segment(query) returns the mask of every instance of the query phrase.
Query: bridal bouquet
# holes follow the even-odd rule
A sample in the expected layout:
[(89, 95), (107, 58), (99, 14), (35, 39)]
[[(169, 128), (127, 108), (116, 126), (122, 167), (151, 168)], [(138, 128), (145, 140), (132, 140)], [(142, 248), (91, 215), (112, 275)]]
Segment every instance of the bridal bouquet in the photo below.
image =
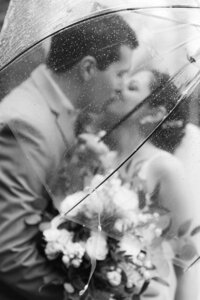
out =
[[(49, 227), (43, 230), (44, 252), (47, 258), (53, 262), (64, 271), (66, 279), (64, 286), (68, 296), (67, 297), (72, 300), (81, 299), (109, 300), (114, 299), (132, 299), (144, 292), (151, 280), (156, 280), (166, 285), (168, 284), (159, 277), (159, 268), (157, 264), (158, 258), (154, 259), (154, 249), (159, 244), (164, 231), (169, 224), (169, 218), (159, 213), (151, 209), (151, 199), (148, 198), (145, 205), (140, 206), (141, 198), (145, 196), (145, 193), (137, 192), (132, 188), (131, 184), (122, 180), (117, 172), (106, 181), (107, 172), (106, 168), (99, 168), (100, 172), (92, 176), (90, 171), (89, 188), (86, 184), (82, 189), (67, 196), (60, 204), (59, 214), (50, 222)], [(110, 162), (111, 152), (108, 151), (104, 157), (104, 163), (106, 160), (107, 154)], [(104, 179), (105, 183), (96, 190), (91, 193)], [(92, 169), (89, 165), (88, 169)]]
[(43, 247), (44, 253), (48, 259), (64, 272), (65, 281), (64, 286), (66, 291), (67, 299), (76, 300), (80, 299), (89, 300), (110, 300), (114, 299), (119, 300), (137, 299), (147, 288), (152, 279), (162, 284), (169, 285), (162, 277), (164, 265), (170, 257), (165, 257), (162, 246), (171, 221), (169, 214), (164, 210), (155, 208), (152, 204), (157, 191), (151, 195), (146, 192), (144, 183), (138, 183), (134, 189), (132, 183), (123, 181), (117, 171), (112, 177), (107, 176), (110, 170), (110, 164), (113, 153), (99, 143), (99, 154), (98, 165), (96, 159), (86, 160), (87, 149), (78, 150), (72, 160), (73, 170), (77, 165), (82, 175), (80, 189), (68, 195), (60, 204), (59, 213), (49, 224), (48, 228), (43, 229)]

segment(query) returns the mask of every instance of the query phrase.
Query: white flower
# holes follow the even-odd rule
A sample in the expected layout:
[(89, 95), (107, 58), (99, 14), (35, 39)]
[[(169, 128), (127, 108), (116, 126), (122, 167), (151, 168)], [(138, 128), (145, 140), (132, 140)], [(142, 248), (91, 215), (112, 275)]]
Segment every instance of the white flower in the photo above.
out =
[(99, 157), (103, 165), (106, 170), (111, 170), (114, 166), (116, 160), (117, 154), (117, 152), (115, 151), (109, 151), (109, 152), (104, 154)]
[(136, 212), (132, 211), (121, 211), (122, 215), (122, 217), (121, 219), (117, 219), (114, 225), (114, 228), (118, 231), (122, 233), (123, 232), (125, 232), (130, 229), (130, 230), (134, 228), (134, 227), (137, 223), (137, 216)]
[(63, 263), (68, 267), (69, 265), (73, 265), (75, 267), (79, 267), (82, 261), (82, 257), (84, 256), (85, 252), (84, 244), (80, 243), (73, 243), (72, 241), (68, 241), (70, 242), (66, 245), (65, 246), (63, 250), (63, 254), (64, 254), (62, 258)]
[(144, 262), (144, 266), (148, 269), (152, 269), (153, 267), (153, 265), (151, 261), (149, 260), (147, 260)]
[(70, 259), (68, 255), (64, 255), (62, 258), (62, 261), (66, 267), (69, 267), (70, 263)]
[(101, 191), (95, 191), (92, 195), (88, 197), (84, 204), (84, 211), (85, 215), (89, 218), (91, 218), (95, 215), (97, 214), (101, 214), (104, 209), (105, 205), (104, 203), (104, 199), (102, 197)]
[(151, 245), (155, 238), (157, 237), (155, 232), (155, 228), (151, 228), (151, 224), (150, 226), (142, 228), (141, 229), (140, 236), (141, 234), (141, 239), (145, 245)]
[(118, 191), (114, 196), (113, 198), (113, 202), (123, 210), (130, 211), (138, 210), (139, 204), (138, 197), (136, 193), (134, 191), (130, 190), (124, 186), (121, 186), (121, 187)]
[[(84, 202), (82, 209), (87, 217), (90, 218), (96, 214), (101, 214), (106, 208), (109, 201), (109, 196), (107, 192), (107, 181), (103, 186), (99, 187), (96, 191), (92, 192), (91, 194)], [(90, 189), (88, 189), (88, 193), (98, 186), (105, 178), (103, 175), (97, 174), (92, 178)], [(86, 188), (85, 191), (87, 190)]]
[(152, 215), (151, 214), (143, 213), (139, 213), (138, 216), (138, 222), (145, 223), (146, 223), (151, 220), (152, 220)]
[(65, 248), (69, 248), (69, 244), (72, 240), (73, 234), (64, 229), (59, 230), (54, 228), (50, 228), (52, 229), (48, 229), (43, 232), (45, 239), (47, 242), (46, 249), (45, 247), (45, 252), (48, 258), (50, 259), (54, 259), (57, 255), (59, 252), (64, 253)]
[(109, 298), (109, 300), (116, 300), (115, 296), (112, 294), (111, 294)]
[(68, 247), (68, 243), (72, 241), (73, 235), (73, 233), (68, 231), (65, 229), (60, 229), (59, 232), (59, 236), (57, 238), (57, 242), (61, 244), (62, 245), (64, 246), (62, 247)]
[(64, 283), (64, 289), (65, 289), (67, 293), (71, 294), (75, 292), (74, 287), (69, 283)]
[(125, 211), (124, 215), (127, 226), (131, 226), (132, 228), (138, 224), (138, 211), (134, 211), (130, 210), (129, 211)]
[(51, 228), (53, 229), (54, 228), (58, 228), (58, 227), (61, 223), (62, 225), (63, 219), (60, 215), (58, 215), (52, 219), (51, 222)]
[(94, 188), (102, 182), (105, 178), (105, 176), (98, 174), (96, 175), (95, 175), (91, 181), (91, 188)]
[(69, 254), (71, 258), (76, 258), (81, 259), (85, 253), (85, 249), (84, 244), (78, 243), (71, 243), (69, 248), (68, 251)]
[(48, 259), (51, 260), (55, 259), (59, 253), (60, 252), (62, 252), (62, 247), (57, 243), (53, 242), (49, 242), (49, 244), (48, 242), (45, 248), (45, 253)]
[(149, 280), (151, 277), (151, 273), (150, 272), (146, 270), (147, 271), (144, 271), (143, 275), (146, 280)]
[(141, 247), (140, 243), (138, 239), (132, 236), (126, 235), (125, 237), (124, 235), (120, 241), (119, 246), (121, 251), (124, 251), (126, 255), (129, 255), (133, 257), (133, 258), (137, 256), (140, 253)]
[(44, 230), (43, 234), (44, 236), (46, 241), (48, 242), (52, 242), (57, 240), (60, 235), (60, 230), (59, 230), (55, 228), (51, 228)]
[(158, 228), (157, 229), (156, 227), (155, 232), (156, 237), (160, 237), (162, 233), (162, 229)]
[(107, 242), (106, 239), (105, 235), (101, 232), (92, 232), (86, 243), (86, 252), (91, 259), (93, 258), (97, 260), (103, 260), (105, 259), (108, 252)]
[(126, 287), (128, 288), (132, 288), (134, 284), (131, 280), (127, 279)]
[(118, 173), (117, 173), (113, 174), (113, 176), (109, 179), (109, 183), (111, 187), (111, 189), (114, 193), (118, 192), (118, 191), (121, 187), (122, 186), (122, 182), (120, 178), (119, 177)]
[(141, 286), (141, 284), (143, 281), (142, 275), (136, 270), (131, 270), (133, 271), (129, 274), (126, 275), (128, 275), (127, 278), (127, 282), (126, 284), (127, 288), (132, 288), (135, 284), (137, 287)]
[(117, 230), (117, 231), (122, 233), (124, 230), (124, 223), (122, 219), (118, 219), (118, 221), (117, 219), (114, 225), (114, 229)]
[(74, 258), (71, 262), (72, 265), (76, 268), (78, 268), (80, 265), (82, 261), (83, 260), (81, 260), (77, 258), (75, 260)]
[(119, 272), (116, 270), (117, 271), (113, 271), (107, 272), (107, 277), (109, 282), (112, 286), (116, 286), (120, 285), (122, 277), (121, 272)]
[[(73, 209), (72, 209), (78, 202), (85, 197), (86, 193), (83, 191), (79, 191), (73, 194), (68, 196), (61, 202), (59, 210), (61, 214), (64, 214), (69, 211), (69, 216), (74, 216), (78, 213), (82, 206), (82, 203), (81, 203), (76, 207)], [(71, 208), (72, 210), (70, 211)]]

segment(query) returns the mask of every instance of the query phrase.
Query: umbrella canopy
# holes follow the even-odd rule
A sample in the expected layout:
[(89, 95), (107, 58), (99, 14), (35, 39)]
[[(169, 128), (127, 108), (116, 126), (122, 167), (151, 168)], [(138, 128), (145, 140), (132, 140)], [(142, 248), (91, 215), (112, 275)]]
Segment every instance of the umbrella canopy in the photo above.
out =
[[(169, 84), (173, 80), (182, 93), (177, 99), (176, 103), (167, 111), (167, 115), (164, 118), (175, 109), (178, 104), (184, 100), (185, 95), (190, 96), (194, 93), (198, 86), (200, 75), (200, 11), (199, 2), (195, 0), (185, 1), (156, 0), (152, 1), (122, 0), (111, 1), (100, 0), (96, 1), (92, 0), (71, 0), (50, 1), (46, 2), (26, 0), (20, 2), (12, 0), (10, 4), (0, 36), (0, 56), (1, 80), (6, 87), (5, 94), (27, 77), (33, 68), (40, 63), (45, 61), (51, 42), (51, 36), (62, 30), (67, 30), (71, 26), (77, 26), (80, 22), (114, 12), (119, 12), (134, 29), (137, 35), (139, 42), (139, 47), (134, 53), (132, 65), (132, 74), (136, 73), (147, 68), (152, 68), (162, 72), (166, 72), (170, 75)], [(107, 128), (109, 132), (121, 125), (131, 114), (136, 112), (134, 107), (133, 112), (125, 114), (116, 124), (112, 124), (111, 128)], [(141, 143), (135, 146), (134, 152), (141, 147)], [(120, 160), (120, 167), (125, 163)], [(156, 124), (152, 130), (150, 134), (156, 129)], [(129, 153), (130, 159), (133, 155)], [(164, 89), (168, 89), (168, 84)]]
[[(157, 131), (163, 124), (165, 129), (173, 130), (174, 126), (179, 128), (179, 120), (171, 121), (169, 118), (181, 104), (188, 100), (198, 90), (200, 77), (200, 1), (184, 0), (152, 0), (151, 2), (143, 0), (118, 0), (114, 2), (109, 0), (51, 0), (47, 1), (31, 0), (12, 0), (10, 4), (3, 28), (0, 37), (0, 79), (5, 87), (4, 94), (6, 94), (27, 77), (35, 66), (44, 62), (49, 52), (52, 37), (61, 31), (68, 30), (84, 22), (117, 12), (127, 21), (137, 34), (139, 46), (134, 52), (130, 73), (134, 76), (147, 69), (152, 69), (169, 75), (164, 85), (160, 84), (151, 90), (155, 98), (159, 99), (164, 91), (168, 98), (174, 97), (174, 90), (171, 86), (172, 81), (179, 91), (160, 119), (153, 119), (150, 127), (146, 131), (126, 156), (120, 159), (115, 170), (104, 176), (100, 176), (93, 180), (87, 191), (76, 195), (75, 203), (65, 207), (62, 212), (66, 218), (79, 224), (83, 215), (74, 216), (73, 209), (84, 202), (93, 201), (95, 206), (90, 209), (99, 210), (99, 214), (95, 211), (97, 218), (91, 222), (86, 220), (83, 225), (93, 230), (104, 231), (110, 238), (119, 239), (121, 233), (110, 234), (109, 217), (111, 221), (116, 220), (112, 209), (108, 210), (106, 220), (104, 217), (105, 203), (100, 203), (98, 193), (102, 186), (108, 185), (106, 192), (113, 187), (117, 203), (124, 194), (128, 197), (133, 197), (125, 187), (120, 185), (119, 181), (108, 183), (124, 165), (129, 163), (130, 159), (135, 155), (150, 138), (157, 137), (155, 144), (160, 142)], [(135, 104), (127, 111), (112, 120), (105, 125), (106, 133), (100, 140), (109, 141), (111, 134), (130, 118), (139, 120), (138, 115), (149, 101), (148, 95), (136, 106)], [(57, 195), (52, 188), (43, 182), (47, 191), (56, 203)], [(60, 169), (50, 175), (57, 180), (65, 162), (64, 157)], [(99, 121), (92, 120), (94, 128), (99, 126)], [(11, 128), (15, 133), (18, 139), (18, 128)], [(116, 185), (119, 189), (119, 197), (115, 190)], [(145, 118), (143, 126), (150, 120)], [(66, 158), (70, 150), (66, 148)], [(18, 142), (23, 144), (23, 139)]]
[[(101, 1), (87, 0), (77, 0), (73, 1), (67, 0), (62, 0), (56, 1), (52, 0), (47, 2), (24, 0), (23, 1), (11, 0), (1, 33), (0, 40), (0, 69), (21, 53), (48, 36), (63, 28), (86, 18), (90, 17), (94, 14), (99, 14), (109, 9), (131, 9), (135, 10), (142, 15), (146, 14), (146, 19), (149, 19), (152, 23), (152, 19), (151, 15), (157, 16), (156, 19), (169, 18), (174, 19), (175, 24), (186, 28), (188, 23), (199, 24), (199, 12), (198, 7), (200, 3), (196, 0), (173, 1), (167, 0), (155, 0), (150, 2), (146, 0), (139, 1), (137, 0), (128, 0), (124, 1), (120, 0), (111, 1), (99, 0)], [(181, 5), (184, 8), (176, 8)]]

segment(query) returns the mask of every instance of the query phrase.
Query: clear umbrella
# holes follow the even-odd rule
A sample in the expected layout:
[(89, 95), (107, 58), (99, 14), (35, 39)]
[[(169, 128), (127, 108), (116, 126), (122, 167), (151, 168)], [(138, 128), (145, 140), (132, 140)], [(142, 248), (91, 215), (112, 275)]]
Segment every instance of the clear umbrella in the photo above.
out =
[[(157, 145), (164, 149), (169, 146), (169, 152), (175, 152), (174, 146), (169, 145), (174, 132), (184, 126), (177, 117), (173, 117), (178, 109), (188, 102), (187, 109), (185, 105), (183, 109), (191, 119), (198, 119), (198, 103), (196, 99), (199, 93), (200, 65), (200, 1), (172, 1), (168, 0), (141, 1), (128, 0), (104, 1), (79, 0), (73, 1), (35, 1), (20, 1), (13, 0), (10, 4), (0, 38), (0, 80), (2, 85), (1, 96), (4, 96), (29, 76), (32, 70), (41, 63), (44, 63), (49, 51), (52, 37), (61, 31), (74, 27), (93, 18), (100, 18), (107, 14), (118, 13), (125, 19), (136, 32), (139, 42), (139, 47), (134, 53), (130, 73), (133, 77), (146, 70), (154, 70), (158, 73), (167, 73), (168, 75), (164, 85), (160, 84), (153, 86), (152, 91), (154, 98), (159, 100), (164, 94), (168, 96), (170, 103), (162, 116), (157, 119), (157, 115), (152, 119), (144, 118), (143, 125), (140, 129), (143, 133), (141, 138), (127, 151), (125, 156), (120, 157), (114, 169), (108, 173), (104, 177), (100, 177), (89, 186), (88, 191), (84, 191), (84, 195), (80, 194), (79, 198), (62, 212), (64, 216), (78, 224), (82, 223), (82, 215), (70, 215), (76, 207), (91, 200), (98, 203), (98, 192), (111, 178), (115, 178), (118, 171), (135, 167), (130, 161), (143, 147), (150, 139)], [(131, 120), (135, 122), (141, 118), (143, 109), (152, 101), (152, 95), (147, 95), (140, 101), (129, 106), (129, 109), (123, 111), (119, 104), (117, 108), (111, 106), (110, 123), (101, 125), (99, 119), (92, 120), (92, 127), (105, 129), (106, 133), (98, 139), (107, 143), (114, 149), (115, 132)], [(104, 231), (108, 237), (118, 240), (122, 237), (119, 232), (114, 232), (107, 226), (108, 218), (104, 220), (102, 207), (99, 207), (99, 213), (96, 221), (85, 220), (83, 225), (93, 230)], [(57, 181), (65, 163), (63, 158), (58, 170), (54, 170), (54, 175), (56, 191), (47, 182), (41, 181), (55, 204), (61, 190), (67, 192), (67, 188), (60, 187)], [(200, 173), (200, 166), (196, 166), (196, 171), (192, 170), (190, 176), (190, 181), (195, 183)], [(20, 128), (11, 128), (23, 148), (23, 141), (18, 134)], [(177, 258), (175, 262), (187, 269), (195, 260), (182, 265), (182, 261)], [(177, 155), (185, 159), (188, 147), (185, 152), (180, 150)], [(198, 226), (198, 214), (199, 204), (194, 201), (197, 213), (195, 220)], [(174, 96), (173, 92), (172, 83), (176, 86), (179, 92)], [(188, 164), (194, 165), (190, 155), (187, 156)], [(113, 220), (113, 211), (110, 211), (110, 220)], [(66, 158), (72, 149), (65, 151)], [(73, 182), (75, 192), (77, 182)], [(144, 129), (146, 123), (149, 130)], [(163, 132), (169, 136), (162, 136)], [(194, 189), (198, 189), (196, 182)], [(77, 183), (82, 185), (82, 180)], [(147, 124), (150, 120), (151, 126)], [(67, 195), (62, 195), (62, 199)]]

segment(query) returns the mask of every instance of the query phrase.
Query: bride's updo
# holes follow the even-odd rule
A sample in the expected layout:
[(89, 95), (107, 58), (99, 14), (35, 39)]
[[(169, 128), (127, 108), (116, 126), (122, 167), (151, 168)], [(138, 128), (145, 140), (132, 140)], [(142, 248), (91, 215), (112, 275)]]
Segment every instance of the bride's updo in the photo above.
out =
[[(185, 127), (188, 121), (188, 109), (189, 103), (188, 98), (184, 98), (180, 103), (153, 135), (151, 138), (151, 142), (156, 146), (160, 148), (169, 152), (173, 153), (180, 143), (185, 133)], [(151, 94), (149, 97), (149, 105), (154, 108), (162, 106), (166, 109), (166, 113), (169, 113), (174, 107), (182, 96), (180, 91), (174, 83), (168, 74), (160, 72), (156, 70), (151, 70), (152, 74), (150, 85)]]

